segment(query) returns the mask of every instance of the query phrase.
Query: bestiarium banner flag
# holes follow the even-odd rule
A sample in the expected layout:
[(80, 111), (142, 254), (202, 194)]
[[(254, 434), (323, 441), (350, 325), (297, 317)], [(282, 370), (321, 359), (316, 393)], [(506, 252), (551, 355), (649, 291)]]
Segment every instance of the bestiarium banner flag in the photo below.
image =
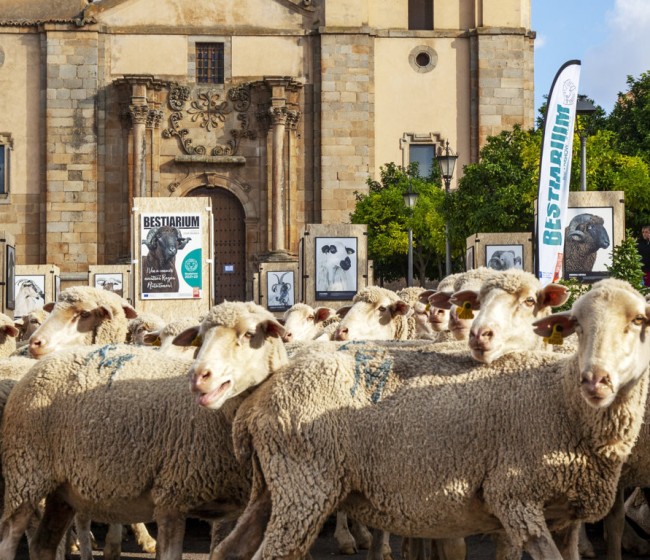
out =
[(143, 299), (179, 299), (200, 298), (202, 287), (201, 265), (202, 259), (201, 214), (168, 214), (158, 213), (156, 214), (142, 214), (140, 235), (142, 248), (141, 267), (141, 291)]
[(580, 60), (572, 60), (565, 63), (556, 74), (548, 96), (541, 153), (538, 194), (537, 245), (537, 265), (538, 277), (543, 285), (559, 280), (562, 276), (563, 251), (570, 178), (575, 117), (580, 73)]

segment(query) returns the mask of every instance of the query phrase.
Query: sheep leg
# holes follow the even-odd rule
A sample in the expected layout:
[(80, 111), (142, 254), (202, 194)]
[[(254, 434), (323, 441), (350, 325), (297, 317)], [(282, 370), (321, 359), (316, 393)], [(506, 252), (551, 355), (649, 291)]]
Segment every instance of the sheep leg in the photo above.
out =
[(209, 560), (239, 560), (250, 559), (261, 547), (265, 529), (271, 514), (271, 499), (270, 494), (266, 488), (261, 494), (250, 502), (236, 524), (234, 529), (212, 550)]
[(639, 536), (631, 525), (626, 521), (624, 525), (622, 540), (622, 549), (636, 556), (647, 557), (650, 555), (650, 545), (643, 537)]
[(337, 511), (336, 516), (336, 525), (334, 533), (334, 538), (337, 543), (339, 554), (350, 555), (357, 553), (357, 544), (354, 538), (348, 528), (347, 514), (342, 511)]
[(612, 507), (604, 519), (603, 524), (606, 538), (607, 552), (607, 558), (611, 560), (622, 560), (622, 540), (625, 521), (624, 502), (624, 496), (623, 489), (619, 487), (617, 490), (615, 499)]
[(61, 498), (55, 494), (51, 494), (46, 498), (45, 508), (39, 525), (36, 533), (30, 543), (30, 557), (42, 560), (56, 560), (57, 556), (57, 550), (67, 530), (73, 521), (74, 515), (74, 509)]
[(445, 538), (443, 539), (436, 539), (435, 543), (438, 555), (441, 560), (465, 560), (467, 557), (467, 548), (464, 538)]
[(356, 543), (358, 549), (363, 550), (368, 550), (371, 545), (372, 537), (370, 531), (366, 527), (366, 526), (353, 519), (352, 518), (350, 525), (350, 532)]
[(233, 530), (236, 522), (235, 520), (228, 520), (216, 519), (211, 521), (211, 527), (210, 548), (209, 553), (212, 554), (215, 549)]
[(544, 534), (532, 536), (526, 541), (524, 548), (532, 558), (534, 560), (564, 560), (560, 552), (554, 542), (549, 531), (545, 527)]
[(580, 526), (583, 524), (579, 522), (575, 522), (561, 531), (556, 531), (553, 535), (554, 540), (564, 560), (580, 560), (580, 557), (578, 549)]
[(80, 514), (76, 514), (74, 518), (74, 524), (79, 548), (80, 560), (92, 560), (91, 528), (91, 519), (87, 516)]
[(425, 545), (430, 544), (431, 540), (416, 538), (406, 537), (402, 539), (401, 554), (401, 558), (404, 560), (427, 560)]
[(185, 530), (185, 518), (175, 513), (171, 512), (169, 514), (163, 515), (156, 515), (157, 530), (157, 539), (158, 537), (157, 547), (156, 560), (182, 560), (183, 542)]
[(156, 541), (150, 534), (147, 529), (146, 525), (143, 523), (137, 523), (130, 526), (134, 534), (136, 541), (143, 552), (152, 553), (156, 553)]
[(578, 544), (580, 556), (584, 558), (596, 558), (596, 554), (586, 532), (586, 527), (585, 523), (581, 523), (579, 533), (579, 540)]
[[(392, 552), (390, 548), (389, 537), (390, 539), (390, 533), (377, 529), (373, 529), (371, 543), (366, 558), (368, 560), (392, 560)], [(403, 551), (402, 558), (406, 558)], [(406, 540), (408, 539), (403, 539), (403, 544)], [(408, 548), (408, 543), (405, 544)]]
[(103, 554), (104, 560), (119, 560), (121, 555), (121, 551), (123, 535), (122, 526), (121, 524), (109, 524), (104, 544)]
[(511, 540), (503, 533), (497, 533), (492, 537), (495, 544), (495, 556), (496, 560), (521, 560), (522, 556), (522, 550), (513, 544)]
[(1, 527), (0, 556), (0, 560), (14, 560), (18, 546), (23, 535), (26, 531), (35, 513), (34, 509), (24, 504), (18, 508), (3, 522)]

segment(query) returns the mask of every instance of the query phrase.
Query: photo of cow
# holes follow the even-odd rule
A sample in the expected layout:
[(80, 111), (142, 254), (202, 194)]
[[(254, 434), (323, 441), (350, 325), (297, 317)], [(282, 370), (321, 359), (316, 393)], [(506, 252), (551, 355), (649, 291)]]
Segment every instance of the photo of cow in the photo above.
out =
[(347, 300), (353, 298), (357, 291), (357, 237), (328, 237), (315, 239), (316, 300)]

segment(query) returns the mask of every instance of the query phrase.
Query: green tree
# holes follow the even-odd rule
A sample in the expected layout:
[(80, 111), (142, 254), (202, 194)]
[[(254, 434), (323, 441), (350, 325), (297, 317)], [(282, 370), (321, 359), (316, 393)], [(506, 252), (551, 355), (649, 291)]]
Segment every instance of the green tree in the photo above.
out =
[(537, 196), (537, 184), (539, 173), (539, 151), (541, 143), (541, 133), (530, 131), (523, 131), (520, 126), (515, 126), (512, 131), (504, 131), (495, 136), (489, 137), (480, 154), (480, 163), (467, 165), (456, 190), (452, 191), (443, 204), (444, 217), (449, 221), (454, 253), (457, 257), (464, 252), (466, 237), (478, 232), (512, 232), (533, 230), (534, 202)]
[(636, 240), (632, 230), (628, 229), (624, 240), (612, 250), (612, 264), (605, 266), (611, 277), (627, 281), (641, 292), (646, 292), (647, 290), (643, 288), (643, 274), (641, 257), (638, 252)]
[(650, 72), (643, 72), (637, 80), (632, 76), (627, 77), (628, 92), (624, 93), (619, 93), (618, 100), (608, 118), (608, 128), (617, 134), (618, 146), (621, 153), (631, 156), (637, 156), (642, 158), (650, 164)]
[[(407, 276), (408, 229), (411, 228), (413, 233), (413, 252), (414, 274), (423, 286), (426, 277), (434, 275), (435, 267), (440, 268), (441, 253), (444, 259), (444, 223), (439, 211), (444, 195), (439, 186), (439, 180), (436, 175), (438, 170), (433, 168), (431, 177), (423, 178), (419, 176), (417, 163), (405, 170), (393, 163), (388, 163), (380, 169), (380, 181), (367, 180), (368, 194), (355, 192), (356, 202), (355, 210), (351, 215), (351, 222), (368, 224), (368, 257), (373, 260), (375, 273), (379, 283), (396, 280)], [(409, 187), (418, 194), (418, 200), (412, 213), (405, 207), (403, 195), (408, 191)]]

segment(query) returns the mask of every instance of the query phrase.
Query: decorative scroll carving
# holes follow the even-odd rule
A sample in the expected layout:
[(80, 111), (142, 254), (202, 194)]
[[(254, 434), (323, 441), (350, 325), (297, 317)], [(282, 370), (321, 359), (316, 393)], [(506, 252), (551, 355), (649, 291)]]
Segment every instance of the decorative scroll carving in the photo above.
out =
[(129, 115), (133, 124), (146, 124), (149, 114), (149, 107), (146, 105), (129, 105)]
[[(172, 110), (169, 119), (169, 126), (162, 133), (164, 138), (176, 137), (185, 153), (189, 155), (206, 155), (219, 156), (236, 154), (242, 139), (256, 139), (256, 132), (250, 128), (248, 112), (251, 103), (250, 84), (243, 84), (227, 91), (227, 101), (221, 101), (221, 95), (214, 90), (206, 91), (198, 91), (195, 98), (186, 106), (191, 96), (191, 91), (188, 87), (175, 85), (171, 87), (168, 100), (169, 105)], [(232, 128), (229, 132), (231, 139), (224, 144), (214, 143), (211, 148), (207, 146), (210, 136), (206, 138), (205, 133), (215, 133), (224, 128), (230, 113), (236, 113), (235, 119), (239, 122), (239, 128)], [(199, 143), (194, 145), (191, 130), (182, 124), (187, 115), (192, 122), (198, 122), (200, 129), (206, 131)]]

